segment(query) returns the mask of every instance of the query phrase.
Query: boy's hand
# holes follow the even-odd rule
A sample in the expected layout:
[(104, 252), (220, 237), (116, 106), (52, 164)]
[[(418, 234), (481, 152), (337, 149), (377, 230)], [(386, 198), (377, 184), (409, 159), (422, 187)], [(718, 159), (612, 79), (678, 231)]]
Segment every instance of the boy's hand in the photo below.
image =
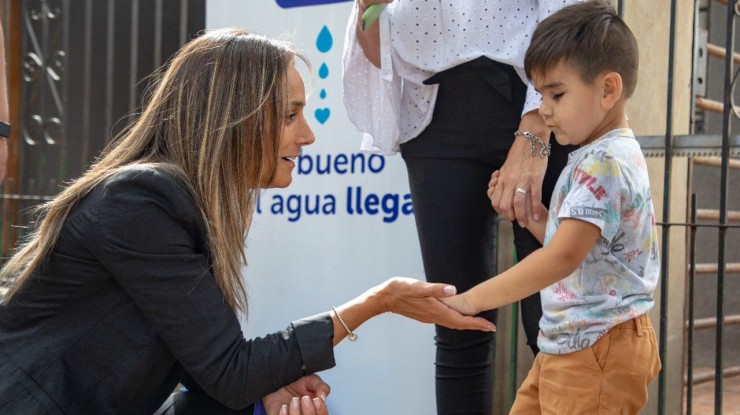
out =
[(461, 314), (470, 316), (478, 314), (480, 311), (470, 303), (466, 295), (465, 294), (461, 294), (450, 297), (440, 298), (440, 299), (444, 304), (453, 309), (457, 311)]
[(495, 189), (498, 184), (500, 174), (500, 170), (495, 170), (492, 174), (491, 178), (488, 184), (488, 187), (487, 194), (493, 206), (493, 195), (495, 191)]

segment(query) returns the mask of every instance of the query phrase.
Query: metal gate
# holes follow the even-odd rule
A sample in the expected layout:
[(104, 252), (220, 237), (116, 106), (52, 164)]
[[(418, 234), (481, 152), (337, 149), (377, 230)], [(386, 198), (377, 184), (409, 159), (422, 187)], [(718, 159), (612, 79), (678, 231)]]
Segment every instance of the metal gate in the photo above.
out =
[(10, 104), (16, 117), (10, 151), (13, 155), (0, 201), (3, 211), (0, 227), (0, 251), (5, 257), (33, 219), (32, 207), (54, 196), (64, 183), (81, 175), (108, 141), (129, 122), (129, 118), (139, 106), (148, 76), (188, 40), (205, 28), (205, 0), (4, 0), (2, 4), (7, 45)]

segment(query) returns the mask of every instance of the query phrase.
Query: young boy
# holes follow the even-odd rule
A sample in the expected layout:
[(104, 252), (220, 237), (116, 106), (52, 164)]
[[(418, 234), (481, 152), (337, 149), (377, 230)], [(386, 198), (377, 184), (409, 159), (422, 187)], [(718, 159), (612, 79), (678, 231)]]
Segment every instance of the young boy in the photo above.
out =
[[(442, 301), (461, 312), (472, 315), (509, 304), (540, 290), (544, 314), (540, 322), (538, 345), (541, 351), (517, 395), (511, 414), (637, 414), (647, 403), (647, 387), (661, 368), (654, 331), (647, 314), (654, 304), (653, 295), (659, 275), (657, 236), (646, 164), (640, 148), (628, 126), (625, 102), (635, 89), (638, 64), (637, 43), (631, 32), (606, 1), (589, 1), (564, 8), (541, 22), (534, 34), (525, 59), (525, 71), (543, 97), (540, 113), (559, 143), (581, 145), (570, 156), (555, 188), (546, 222), (530, 219), (528, 228), (545, 246), (510, 269), (462, 294)], [(498, 173), (494, 173), (489, 191), (496, 185)]]

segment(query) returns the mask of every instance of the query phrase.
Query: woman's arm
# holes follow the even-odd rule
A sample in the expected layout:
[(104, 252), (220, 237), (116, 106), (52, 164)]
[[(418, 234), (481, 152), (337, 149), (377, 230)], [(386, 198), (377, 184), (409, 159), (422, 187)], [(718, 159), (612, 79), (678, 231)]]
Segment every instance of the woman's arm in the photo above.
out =
[[(499, 184), (491, 197), (493, 206), (496, 211), (510, 221), (516, 220), (522, 227), (526, 227), (529, 221), (528, 212), (537, 219), (547, 212), (540, 209), (542, 192), (542, 185), (547, 168), (548, 158), (539, 156), (539, 154), (532, 155), (529, 139), (517, 135), (500, 170)], [(551, 130), (543, 121), (536, 109), (524, 115), (520, 121), (519, 131), (528, 132), (537, 136), (545, 143), (549, 143)], [(519, 187), (528, 192), (524, 197), (516, 197), (515, 191)]]
[(362, 31), (362, 16), (369, 6), (376, 3), (389, 3), (394, 0), (357, 0), (357, 6), (356, 31), (357, 41), (362, 49), (367, 59), (377, 68), (381, 68), (380, 49), (380, 45), (379, 24), (377, 23)]
[[(385, 312), (391, 312), (425, 323), (432, 323), (455, 329), (468, 330), (495, 331), (495, 326), (487, 320), (477, 317), (464, 316), (442, 303), (437, 299), (451, 296), (455, 294), (455, 287), (449, 285), (428, 283), (408, 278), (395, 277), (369, 290), (352, 300), (336, 308), (349, 328), (353, 330), (369, 319)], [(332, 312), (332, 318), (334, 325), (334, 346), (344, 339), (348, 334), (336, 315)]]
[[(95, 208), (95, 231), (88, 246), (129, 296), (183, 368), (206, 393), (230, 408), (243, 408), (303, 376), (333, 367), (334, 362), (332, 346), (345, 337), (346, 332), (335, 316), (328, 313), (296, 321), (280, 332), (249, 340), (245, 339), (235, 313), (228, 307), (214, 278), (202, 248), (206, 236), (200, 216), (187, 189), (167, 174), (143, 168), (124, 173), (104, 185), (105, 196)], [(478, 319), (462, 316), (428, 295), (439, 297), (445, 294), (443, 285), (403, 279), (393, 279), (336, 308), (353, 329), (371, 317), (389, 311), (428, 321), (463, 328), (483, 326)]]
[(105, 188), (96, 190), (106, 195), (91, 209), (95, 228), (89, 235), (88, 247), (126, 293), (174, 358), (204, 391), (223, 405), (233, 409), (241, 409), (308, 374), (333, 367), (332, 322), (327, 313), (290, 324), (285, 330), (247, 340), (242, 332), (236, 313), (229, 307), (213, 276), (207, 256), (207, 235), (199, 212), (187, 188), (171, 175), (149, 168), (136, 168), (116, 176), (104, 184)]

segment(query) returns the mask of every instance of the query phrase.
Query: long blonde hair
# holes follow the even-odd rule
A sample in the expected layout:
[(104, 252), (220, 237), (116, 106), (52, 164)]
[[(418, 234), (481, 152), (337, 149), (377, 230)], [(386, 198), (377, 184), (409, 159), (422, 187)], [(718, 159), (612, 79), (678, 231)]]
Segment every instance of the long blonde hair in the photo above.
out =
[(126, 166), (134, 164), (154, 165), (181, 176), (190, 187), (206, 223), (213, 272), (226, 300), (234, 311), (246, 311), (248, 301), (240, 269), (246, 264), (244, 244), (251, 222), (262, 178), (275, 176), (283, 124), (283, 113), (287, 105), (287, 71), (297, 54), (286, 44), (239, 29), (224, 29), (207, 33), (186, 44), (156, 75), (156, 82), (150, 87), (151, 95), (139, 118), (103, 151), (100, 157), (83, 176), (70, 185), (51, 201), (39, 207), (39, 220), (34, 231), (0, 271), (0, 278), (13, 281), (5, 299), (7, 303), (54, 247), (68, 214), (75, 205), (97, 185)]

